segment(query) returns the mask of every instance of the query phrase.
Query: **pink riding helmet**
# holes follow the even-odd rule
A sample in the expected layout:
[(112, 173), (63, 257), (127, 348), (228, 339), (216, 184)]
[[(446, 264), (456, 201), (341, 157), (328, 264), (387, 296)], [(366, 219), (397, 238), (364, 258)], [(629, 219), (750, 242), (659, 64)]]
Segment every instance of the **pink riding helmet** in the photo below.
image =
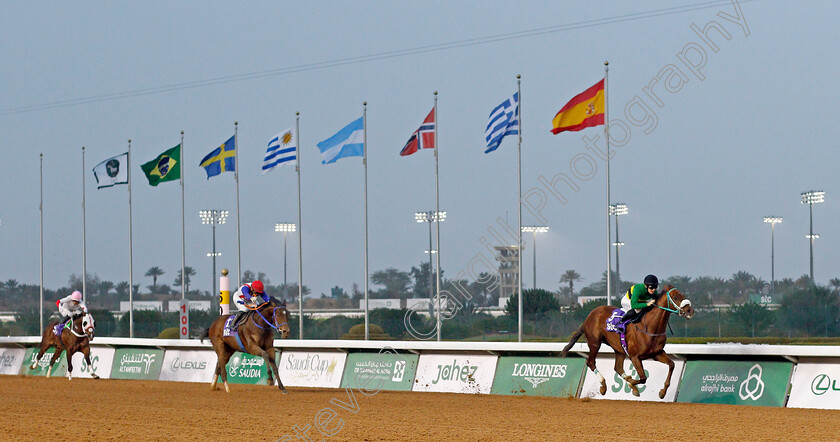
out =
[(82, 296), (81, 292), (77, 291), (75, 291), (70, 295), (70, 299), (73, 301), (81, 302), (82, 300)]

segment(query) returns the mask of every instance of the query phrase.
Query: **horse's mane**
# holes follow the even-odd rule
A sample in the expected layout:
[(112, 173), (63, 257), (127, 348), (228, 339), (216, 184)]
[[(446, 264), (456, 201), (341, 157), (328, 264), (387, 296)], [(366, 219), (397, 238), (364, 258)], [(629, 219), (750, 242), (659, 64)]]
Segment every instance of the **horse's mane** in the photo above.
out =
[(270, 296), (270, 302), (275, 305), (278, 306), (286, 307), (286, 303), (285, 299), (283, 300), (282, 301), (277, 298), (273, 296)]

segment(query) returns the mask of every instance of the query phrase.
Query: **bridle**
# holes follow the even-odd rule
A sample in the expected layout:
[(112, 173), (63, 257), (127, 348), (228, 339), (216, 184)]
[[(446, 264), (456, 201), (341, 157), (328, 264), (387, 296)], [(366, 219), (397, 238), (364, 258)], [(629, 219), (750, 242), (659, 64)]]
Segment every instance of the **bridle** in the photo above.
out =
[[(671, 288), (666, 294), (668, 302), (666, 307), (656, 305), (657, 308), (673, 313), (675, 313), (682, 317), (686, 315), (683, 313), (682, 308), (686, 305), (690, 305), (691, 303), (689, 299), (684, 299), (678, 306), (671, 296), (672, 291), (676, 290), (676, 288)], [(675, 309), (670, 308), (672, 305)]]
[[(276, 310), (286, 308), (283, 306), (277, 306), (272, 309), (272, 313), (273, 321), (269, 321), (264, 317), (260, 311), (261, 307), (269, 303), (264, 303), (254, 309), (257, 314), (266, 324), (275, 330), (280, 332), (279, 327), (283, 326), (288, 324), (288, 322), (284, 322), (280, 324), (276, 324), (277, 319)], [(252, 316), (252, 321), (255, 326), (263, 330), (268, 329), (265, 327), (263, 327), (256, 323)]]
[(71, 326), (69, 330), (73, 335), (80, 338), (89, 337), (93, 332), (93, 327), (88, 327), (91, 329), (89, 334), (88, 332), (84, 330), (83, 325), (85, 316), (89, 316), (89, 314), (80, 317), (82, 320), (80, 327), (82, 327), (82, 334), (77, 333), (75, 330), (75, 321), (71, 322)]

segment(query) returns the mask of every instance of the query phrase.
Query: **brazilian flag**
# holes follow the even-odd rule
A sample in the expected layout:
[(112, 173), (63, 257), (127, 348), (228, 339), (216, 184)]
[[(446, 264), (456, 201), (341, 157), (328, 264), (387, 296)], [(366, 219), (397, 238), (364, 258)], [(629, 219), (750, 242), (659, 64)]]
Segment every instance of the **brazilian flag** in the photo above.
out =
[(180, 179), (181, 175), (180, 156), (181, 145), (180, 144), (160, 154), (156, 159), (142, 165), (141, 167), (147, 178), (151, 186), (156, 186), (161, 182), (171, 181)]

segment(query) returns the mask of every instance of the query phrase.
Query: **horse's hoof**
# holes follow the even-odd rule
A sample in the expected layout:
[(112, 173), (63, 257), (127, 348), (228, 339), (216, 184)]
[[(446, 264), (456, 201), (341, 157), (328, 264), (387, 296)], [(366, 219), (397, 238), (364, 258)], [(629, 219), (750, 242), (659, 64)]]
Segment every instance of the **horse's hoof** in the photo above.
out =
[(638, 389), (637, 388), (633, 388), (632, 390), (632, 394), (636, 397), (639, 397), (640, 395), (640, 393)]
[(604, 385), (602, 384), (600, 388), (600, 393), (602, 396), (606, 394), (607, 389), (606, 385)]
[(98, 375), (94, 374), (92, 374), (92, 378), (95, 379), (100, 379), (100, 377)]
[(283, 394), (289, 394), (289, 393), (286, 389), (282, 389), (281, 392)]
[(666, 394), (666, 389), (665, 391), (664, 389), (659, 392), (659, 397), (660, 399), (664, 399)]

